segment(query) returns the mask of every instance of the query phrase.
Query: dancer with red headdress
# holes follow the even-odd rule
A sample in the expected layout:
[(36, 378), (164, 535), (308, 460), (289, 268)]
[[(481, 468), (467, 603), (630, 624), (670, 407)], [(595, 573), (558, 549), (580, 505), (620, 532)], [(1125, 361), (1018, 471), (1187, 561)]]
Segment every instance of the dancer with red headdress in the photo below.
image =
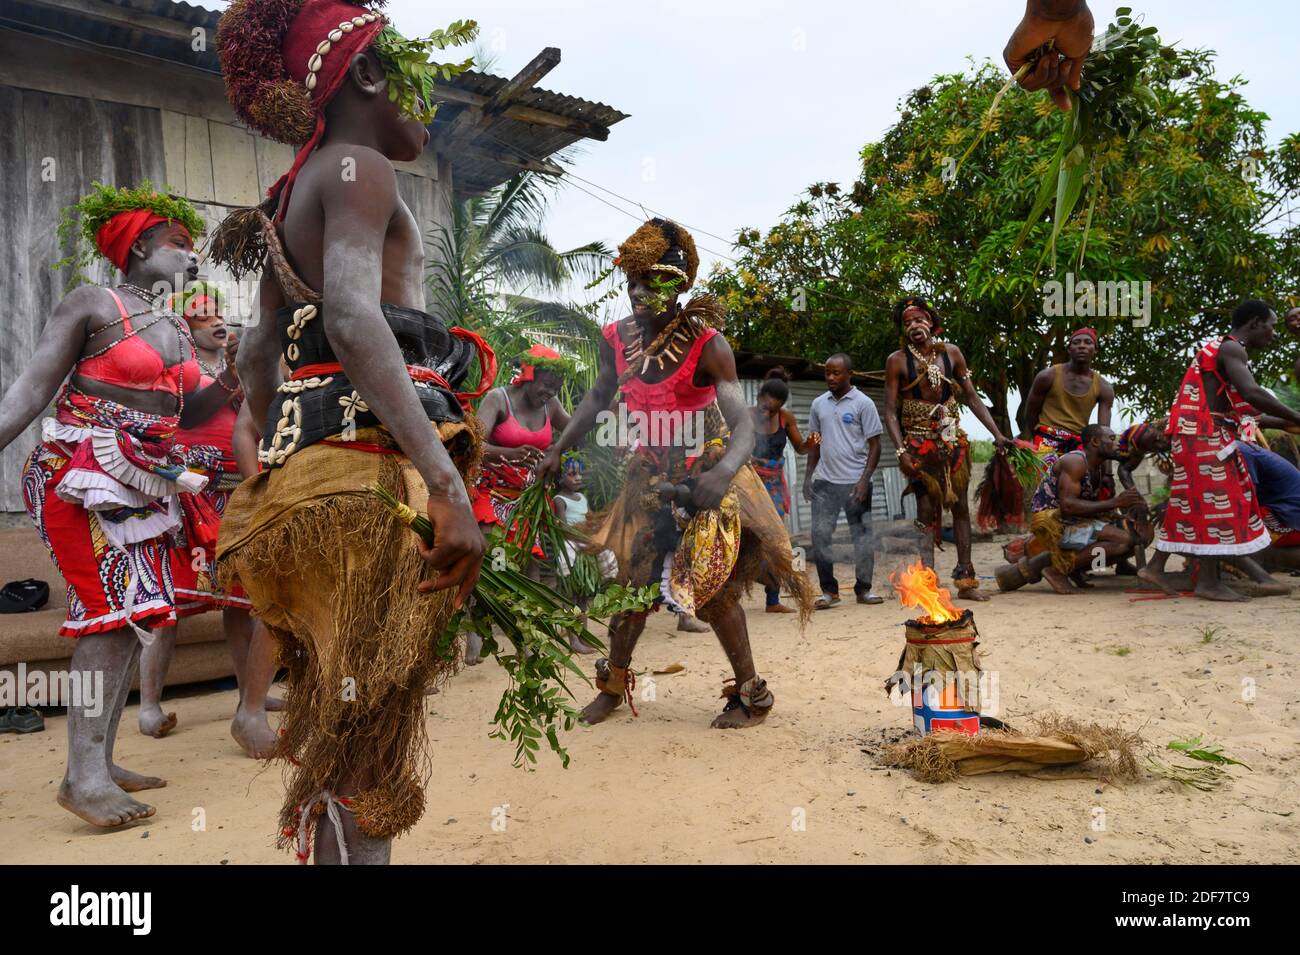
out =
[(484, 532), (495, 526), (510, 528), (510, 510), (531, 477), (533, 469), (570, 420), (557, 396), (570, 365), (560, 354), (543, 345), (534, 344), (521, 361), (519, 370), (507, 386), (496, 388), (486, 394), (477, 408), (477, 415), (487, 435), (480, 474), (476, 485), (475, 514)]
[[(1060, 455), (1080, 449), (1083, 445), (1082, 431), (1090, 422), (1095, 408), (1099, 424), (1109, 427), (1115, 395), (1113, 386), (1091, 367), (1100, 345), (1096, 329), (1082, 327), (1071, 334), (1068, 343), (1069, 362), (1051, 365), (1036, 376), (1026, 399), (1022, 437), (1031, 440), (1049, 470)], [(1104, 484), (1113, 491), (1110, 463), (1103, 464)]]
[[(291, 685), (276, 755), (288, 764), (279, 840), (305, 862), (314, 846), (318, 862), (385, 863), (394, 837), (411, 828), (423, 813), (427, 766), (424, 702), (426, 688), (456, 667), (438, 637), (476, 583), (484, 549), (465, 483), (478, 464), (480, 437), (467, 407), (495, 378), (495, 358), (480, 338), (425, 312), (424, 245), (419, 225), (399, 194), (393, 162), (417, 160), (428, 141), (436, 77), (467, 67), (421, 62), (445, 46), (473, 37), (474, 24), (459, 24), (428, 39), (406, 40), (377, 11), (339, 0), (235, 0), (222, 16), (217, 42), (229, 99), (240, 119), (262, 134), (300, 147), (292, 166), (261, 206), (231, 213), (213, 236), (212, 257), (238, 275), (262, 268), (259, 323), (247, 331), (239, 351), (239, 374), (253, 419), (264, 422), (259, 458), (264, 469), (234, 490), (221, 523), (217, 566), (223, 587), (240, 581), (280, 647)], [(430, 519), (435, 544), (428, 549), (373, 493), (379, 487)], [(477, 357), (483, 387), (475, 393), (457, 391)]]
[[(197, 426), (223, 407), (234, 376), (227, 369), (203, 387), (193, 341), (183, 320), (161, 304), (163, 296), (197, 275), (198, 261), (193, 245), (204, 224), (189, 202), (157, 192), (146, 182), (136, 189), (99, 186), (68, 212), (62, 234), (86, 240), (126, 278), (117, 286), (80, 285), (62, 300), (43, 329), (35, 354), (0, 402), (0, 450), (7, 446), (54, 401), (54, 414), (43, 421), (42, 439), (27, 461), (23, 485), (26, 508), (67, 585), (68, 614), (59, 634), (78, 639), (71, 660), (71, 683), (84, 691), (68, 704), (69, 762), (56, 798), (62, 806), (95, 826), (112, 827), (153, 815), (154, 809), (128, 794), (165, 785), (163, 780), (123, 770), (111, 759), (120, 717), (133, 681), (141, 641), (150, 642), (153, 628), (174, 626), (178, 608), (168, 561), (168, 534), (182, 524), (181, 492), (201, 491), (207, 478), (188, 469), (175, 443), (177, 428)], [(90, 265), (95, 254), (87, 251), (69, 259), (78, 266)]]
[[(180, 499), (187, 519), (171, 534), (170, 567), (179, 618), (220, 610), (239, 688), (239, 707), (232, 723), (231, 734), (247, 754), (258, 759), (270, 754), (277, 739), (267, 720), (267, 693), (276, 669), (273, 648), (264, 630), (250, 617), (251, 601), (238, 585), (226, 591), (217, 583), (216, 544), (220, 520), (231, 494), (242, 478), (257, 472), (255, 465), (245, 474), (236, 460), (232, 439), (243, 398), (242, 388), (224, 384), (224, 379), (234, 369), (238, 340), (224, 322), (221, 291), (211, 283), (199, 282), (172, 297), (172, 308), (185, 319), (193, 338), (203, 386), (220, 382), (227, 392), (226, 404), (200, 426), (178, 430), (177, 443), (189, 468), (207, 475), (208, 485), (198, 493), (182, 492)], [(161, 697), (176, 644), (176, 633), (167, 630), (141, 652), (139, 729), (144, 734), (161, 738), (176, 726), (176, 714), (162, 712)], [(273, 700), (270, 708), (278, 708), (279, 700)]]
[[(532, 478), (534, 469), (553, 442), (568, 424), (569, 418), (557, 396), (571, 366), (559, 353), (541, 344), (534, 344), (520, 361), (519, 370), (507, 386), (496, 388), (486, 394), (477, 408), (477, 415), (486, 435), (482, 463), (475, 490), (474, 513), (485, 535), (495, 527), (503, 528), (509, 541), (515, 537), (511, 513), (520, 495)], [(467, 633), (465, 660), (471, 666), (481, 662), (482, 638), (476, 633)], [(536, 578), (542, 566), (534, 561), (528, 565), (528, 574)], [(540, 547), (533, 546), (534, 557), (545, 557)]]

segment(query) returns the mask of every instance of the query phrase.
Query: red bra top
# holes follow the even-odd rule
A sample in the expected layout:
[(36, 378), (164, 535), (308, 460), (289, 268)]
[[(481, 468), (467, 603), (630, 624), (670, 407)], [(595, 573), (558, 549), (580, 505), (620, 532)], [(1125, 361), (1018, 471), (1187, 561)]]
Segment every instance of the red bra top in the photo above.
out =
[(507, 417), (495, 426), (489, 439), (490, 443), (504, 448), (515, 448), (530, 445), (544, 451), (548, 449), (552, 442), (552, 424), (548, 413), (544, 426), (536, 431), (527, 429), (515, 415), (509, 397), (508, 391), (504, 391), (507, 405)]
[(76, 374), (103, 383), (138, 391), (158, 391), (179, 395), (183, 386), (185, 393), (194, 392), (200, 385), (201, 369), (194, 357), (178, 365), (166, 366), (163, 357), (150, 345), (134, 333), (126, 307), (115, 291), (109, 290), (115, 301), (122, 319), (122, 337), (102, 354), (81, 360), (76, 369)]
[[(711, 328), (696, 338), (679, 368), (661, 382), (647, 383), (634, 375), (622, 387), (629, 412), (679, 411), (690, 412), (701, 410), (716, 400), (716, 387), (712, 385), (701, 387), (694, 384), (693, 379), (704, 347), (719, 331)], [(619, 321), (603, 327), (602, 331), (614, 352), (617, 372), (621, 378), (628, 366), (624, 353), (624, 346), (618, 334)]]

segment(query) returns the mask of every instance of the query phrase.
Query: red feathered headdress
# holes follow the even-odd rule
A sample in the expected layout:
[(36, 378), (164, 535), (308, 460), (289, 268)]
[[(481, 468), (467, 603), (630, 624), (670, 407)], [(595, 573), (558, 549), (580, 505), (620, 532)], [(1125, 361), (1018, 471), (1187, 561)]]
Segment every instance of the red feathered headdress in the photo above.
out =
[(282, 219), (296, 175), (325, 132), (324, 109), (341, 86), (353, 56), (369, 47), (387, 22), (382, 14), (347, 0), (236, 0), (222, 16), (216, 38), (228, 97), (239, 119), (267, 137), (295, 145), (302, 144), (288, 173), (270, 189), (269, 194), (284, 190), (277, 219)]

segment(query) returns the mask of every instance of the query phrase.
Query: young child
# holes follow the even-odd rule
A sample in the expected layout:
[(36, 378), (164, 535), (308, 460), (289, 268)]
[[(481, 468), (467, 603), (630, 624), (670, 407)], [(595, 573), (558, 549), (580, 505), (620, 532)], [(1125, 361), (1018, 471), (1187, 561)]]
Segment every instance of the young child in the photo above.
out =
[[(585, 610), (594, 595), (590, 589), (602, 580), (612, 578), (617, 572), (613, 553), (607, 550), (594, 559), (589, 555), (579, 552), (573, 541), (565, 541), (565, 554), (556, 561), (555, 571), (562, 584), (568, 584), (579, 606)], [(581, 490), (584, 484), (583, 465), (580, 459), (573, 457), (566, 461), (553, 502), (556, 516), (568, 526), (579, 526), (585, 522), (589, 512), (589, 502)], [(575, 633), (570, 635), (570, 646), (575, 652), (587, 654), (596, 652)], [(575, 573), (580, 578), (586, 578), (585, 586), (574, 579)], [(584, 563), (588, 566), (583, 571), (578, 568)], [(587, 619), (584, 613), (583, 620), (584, 628)]]

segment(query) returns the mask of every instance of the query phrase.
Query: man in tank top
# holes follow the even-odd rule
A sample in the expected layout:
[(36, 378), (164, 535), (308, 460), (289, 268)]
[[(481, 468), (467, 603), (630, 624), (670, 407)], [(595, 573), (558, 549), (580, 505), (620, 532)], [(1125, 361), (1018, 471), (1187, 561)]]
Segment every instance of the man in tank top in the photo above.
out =
[[(1098, 423), (1109, 427), (1115, 396), (1113, 386), (1091, 367), (1099, 346), (1098, 334), (1093, 328), (1081, 328), (1071, 334), (1068, 343), (1069, 361), (1043, 370), (1035, 378), (1026, 401), (1022, 438), (1033, 442), (1049, 469), (1062, 454), (1082, 448), (1082, 431), (1090, 422), (1096, 408)], [(1103, 488), (1112, 492), (1111, 461), (1103, 464)]]

